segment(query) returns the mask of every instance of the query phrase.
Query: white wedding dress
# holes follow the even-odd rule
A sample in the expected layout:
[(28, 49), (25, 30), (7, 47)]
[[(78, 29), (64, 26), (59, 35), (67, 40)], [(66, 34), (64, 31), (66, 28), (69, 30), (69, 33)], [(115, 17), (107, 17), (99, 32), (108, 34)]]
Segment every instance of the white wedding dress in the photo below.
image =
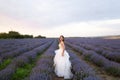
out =
[(64, 79), (70, 79), (74, 76), (73, 75), (71, 71), (71, 63), (69, 59), (70, 56), (69, 55), (67, 51), (65, 49), (64, 52), (64, 56), (62, 56), (62, 49), (60, 43), (59, 45), (59, 49), (55, 50), (54, 64), (55, 66), (55, 72), (58, 77), (64, 77)]

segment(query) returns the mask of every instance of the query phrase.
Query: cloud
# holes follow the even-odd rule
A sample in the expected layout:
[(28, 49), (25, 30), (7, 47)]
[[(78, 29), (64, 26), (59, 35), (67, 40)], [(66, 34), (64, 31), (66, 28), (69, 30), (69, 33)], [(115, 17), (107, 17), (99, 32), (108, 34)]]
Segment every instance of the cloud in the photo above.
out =
[(120, 34), (120, 19), (103, 20), (99, 20), (95, 21), (97, 20), (90, 21), (74, 22), (61, 25), (59, 25), (55, 27), (48, 28), (40, 27), (32, 27), (34, 26), (38, 26), (33, 23), (22, 22), (22, 21), (16, 19), (16, 20), (9, 17), (10, 16), (1, 15), (0, 18), (0, 32), (7, 32), (11, 30), (11, 29), (17, 31), (21, 32), (19, 33), (27, 34), (31, 34), (35, 36), (41, 34), (39, 35), (44, 35), (48, 37), (57, 37), (62, 34), (66, 36), (95, 36), (110, 35)]
[(42, 34), (46, 36), (58, 36), (61, 34), (63, 34), (67, 36), (90, 36), (116, 34), (120, 34), (119, 32), (120, 28), (120, 14), (120, 4), (119, 6), (120, 1), (118, 0), (73, 0), (0, 0), (0, 31), (9, 31), (11, 28), (11, 25), (13, 30), (16, 30), (22, 33), (27, 33), (35, 35)]
[[(57, 37), (58, 36), (62, 34), (66, 36), (74, 36), (72, 37), (76, 36), (80, 37), (79, 36), (85, 37), (83, 36), (89, 36), (87, 37), (92, 36), (98, 36), (111, 35), (120, 34), (120, 26), (119, 28), (120, 24), (120, 19), (113, 19), (111, 20), (105, 20), (93, 21), (83, 22), (79, 22), (71, 23), (59, 26), (58, 26), (55, 28), (47, 30), (46, 30), (45, 34), (46, 33), (45, 35), (47, 35), (47, 34), (52, 37), (53, 36)], [(113, 27), (108, 27), (112, 25), (111, 24), (117, 25), (119, 26)]]
[(36, 35), (44, 33), (43, 32), (43, 28), (45, 30), (43, 27), (39, 27), (37, 28), (33, 26), (37, 26), (35, 24), (31, 23), (24, 22), (16, 19), (11, 18), (8, 16), (4, 15), (0, 15), (0, 32), (7, 32), (11, 30), (17, 31), (23, 34), (29, 34)]
[(54, 27), (56, 26), (65, 24), (73, 22), (87, 21), (94, 20), (102, 20), (115, 19), (119, 19), (120, 17), (120, 4), (119, 6), (120, 1), (116, 0), (112, 1), (114, 0), (83, 0), (63, 0), (19, 0), (21, 1), (13, 0), (1, 0), (0, 3), (0, 12), (7, 15), (12, 16), (14, 18), (22, 20), (29, 22), (34, 22), (40, 26), (47, 27)]

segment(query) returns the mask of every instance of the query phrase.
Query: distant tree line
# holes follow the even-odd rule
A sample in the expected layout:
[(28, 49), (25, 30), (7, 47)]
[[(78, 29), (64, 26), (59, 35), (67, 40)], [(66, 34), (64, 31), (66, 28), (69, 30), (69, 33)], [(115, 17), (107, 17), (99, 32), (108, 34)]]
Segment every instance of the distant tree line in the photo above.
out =
[(33, 38), (47, 38), (44, 36), (39, 35), (35, 37)]
[(27, 34), (23, 35), (18, 32), (14, 31), (10, 31), (7, 33), (0, 33), (0, 39), (16, 39), (29, 38), (47, 38), (44, 36), (39, 35), (35, 37), (32, 36), (34, 35), (29, 35)]

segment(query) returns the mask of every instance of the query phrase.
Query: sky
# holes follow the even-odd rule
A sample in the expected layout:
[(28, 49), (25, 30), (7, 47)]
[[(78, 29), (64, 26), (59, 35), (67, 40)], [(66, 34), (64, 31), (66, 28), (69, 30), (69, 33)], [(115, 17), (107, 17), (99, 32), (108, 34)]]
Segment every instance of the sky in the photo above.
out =
[(97, 36), (116, 35), (120, 35), (120, 0), (0, 0), (0, 32), (7, 32), (11, 30), (20, 32), (22, 34), (28, 34), (36, 36), (38, 35), (42, 35), (48, 37), (60, 37), (58, 36), (63, 35), (66, 37), (84, 37)]

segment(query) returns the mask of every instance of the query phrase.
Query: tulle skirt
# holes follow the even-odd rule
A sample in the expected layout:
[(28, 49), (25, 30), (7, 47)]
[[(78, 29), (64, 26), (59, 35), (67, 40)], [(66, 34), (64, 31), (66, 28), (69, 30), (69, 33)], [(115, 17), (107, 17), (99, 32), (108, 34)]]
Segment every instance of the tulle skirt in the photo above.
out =
[(62, 56), (61, 52), (62, 54), (62, 50), (61, 49), (57, 49), (56, 51), (55, 49), (55, 55), (54, 60), (55, 70), (54, 70), (57, 76), (60, 77), (64, 77), (64, 79), (70, 79), (74, 76), (73, 75), (71, 71), (71, 63), (69, 59), (70, 56), (69, 55), (67, 51), (65, 49), (64, 54), (64, 56)]

